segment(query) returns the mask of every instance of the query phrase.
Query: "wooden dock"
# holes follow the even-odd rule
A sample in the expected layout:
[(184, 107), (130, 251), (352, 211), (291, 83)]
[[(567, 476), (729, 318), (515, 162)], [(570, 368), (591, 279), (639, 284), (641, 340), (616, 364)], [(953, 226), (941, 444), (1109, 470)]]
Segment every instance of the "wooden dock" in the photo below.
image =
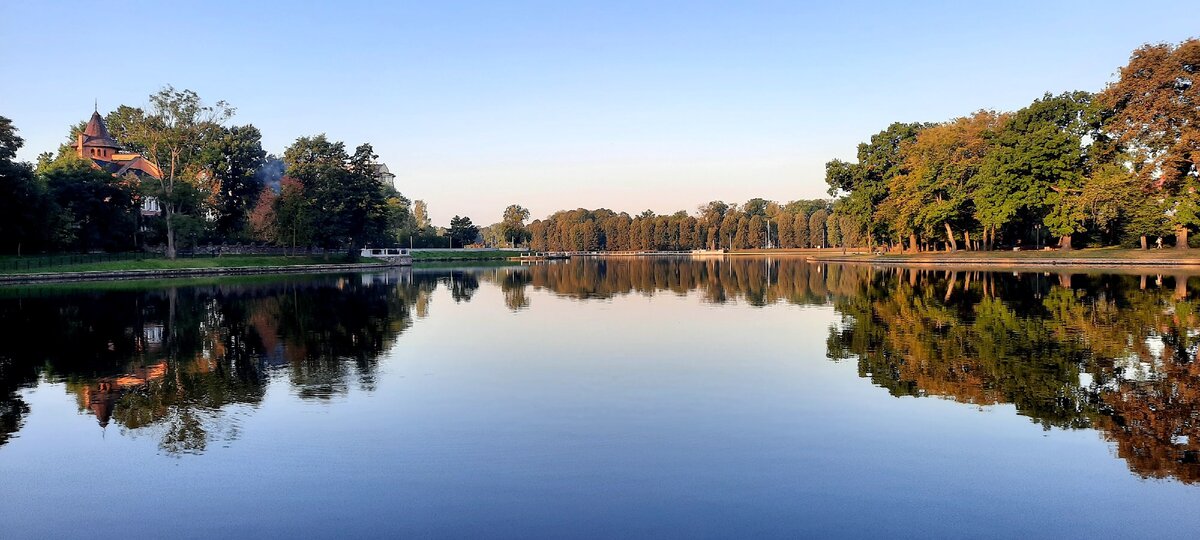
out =
[(538, 261), (561, 260), (569, 259), (572, 255), (567, 252), (529, 252), (527, 253), (523, 253), (517, 256), (506, 258), (510, 261), (527, 262)]

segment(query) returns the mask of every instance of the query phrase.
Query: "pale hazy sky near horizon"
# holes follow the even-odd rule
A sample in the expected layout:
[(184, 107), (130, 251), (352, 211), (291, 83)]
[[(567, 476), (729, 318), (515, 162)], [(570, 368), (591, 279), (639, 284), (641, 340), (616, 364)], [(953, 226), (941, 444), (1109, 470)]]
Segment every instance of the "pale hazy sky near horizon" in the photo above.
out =
[(195, 90), (208, 101), (226, 100), (239, 109), (233, 122), (259, 126), (266, 150), (278, 154), (297, 137), (324, 133), (350, 147), (368, 141), (394, 173), (405, 196), (427, 201), (435, 224), (445, 225), (453, 214), (468, 215), (480, 226), (497, 221), (506, 204), (522, 203), (537, 219), (559, 209), (608, 207), (622, 212), (691, 210), (712, 199), (740, 202), (755, 196), (782, 201), (825, 196), (824, 163), (833, 158), (853, 159), (856, 145), (894, 121), (940, 121), (981, 109), (1016, 110), (1046, 92), (1102, 89), (1137, 46), (1147, 42), (1177, 42), (1200, 34), (1195, 2), (948, 2), (906, 3), (840, 2), (835, 6), (814, 6), (799, 2), (381, 2), (295, 3), (263, 1), (76, 2), (0, 0), (0, 71), (0, 115), (11, 118), (27, 144), (18, 157), (27, 161), (60, 145), (72, 124), (88, 118), (95, 99), (104, 113), (121, 104), (144, 106), (148, 95), (166, 84)]

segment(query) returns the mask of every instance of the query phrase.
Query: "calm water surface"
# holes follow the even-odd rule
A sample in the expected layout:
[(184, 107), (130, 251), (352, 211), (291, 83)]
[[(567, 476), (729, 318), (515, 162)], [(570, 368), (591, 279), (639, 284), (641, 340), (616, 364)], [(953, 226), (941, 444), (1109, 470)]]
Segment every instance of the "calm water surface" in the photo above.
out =
[(727, 260), (662, 259), (579, 261), (556, 265), (158, 283), (87, 284), (0, 289), (0, 537), (436, 536), (441, 537), (716, 537), (879, 536), (1195, 537), (1200, 526), (1200, 279), (1185, 276), (1016, 273), (889, 269), (748, 258)]

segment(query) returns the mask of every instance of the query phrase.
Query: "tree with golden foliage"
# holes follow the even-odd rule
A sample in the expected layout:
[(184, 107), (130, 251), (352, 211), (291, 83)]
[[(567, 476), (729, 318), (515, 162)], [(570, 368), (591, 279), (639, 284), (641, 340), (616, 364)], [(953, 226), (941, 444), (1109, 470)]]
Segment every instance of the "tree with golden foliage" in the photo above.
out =
[(1176, 248), (1186, 249), (1188, 228), (1200, 225), (1200, 94), (1200, 39), (1190, 39), (1176, 46), (1164, 43), (1144, 45), (1133, 52), (1127, 65), (1120, 69), (1119, 79), (1108, 87), (1099, 97), (1101, 102), (1115, 112), (1107, 128), (1127, 150), (1132, 158), (1135, 170), (1149, 191), (1158, 192), (1165, 196), (1169, 207), (1168, 215), (1176, 233)]

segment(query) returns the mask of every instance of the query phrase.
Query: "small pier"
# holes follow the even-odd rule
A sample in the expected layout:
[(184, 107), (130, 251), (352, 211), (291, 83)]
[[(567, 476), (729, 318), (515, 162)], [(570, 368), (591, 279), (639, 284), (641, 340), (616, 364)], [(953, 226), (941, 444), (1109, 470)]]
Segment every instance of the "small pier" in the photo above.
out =
[(527, 252), (513, 257), (509, 257), (508, 260), (513, 261), (529, 262), (536, 261), (543, 261), (569, 259), (571, 254), (564, 252)]

